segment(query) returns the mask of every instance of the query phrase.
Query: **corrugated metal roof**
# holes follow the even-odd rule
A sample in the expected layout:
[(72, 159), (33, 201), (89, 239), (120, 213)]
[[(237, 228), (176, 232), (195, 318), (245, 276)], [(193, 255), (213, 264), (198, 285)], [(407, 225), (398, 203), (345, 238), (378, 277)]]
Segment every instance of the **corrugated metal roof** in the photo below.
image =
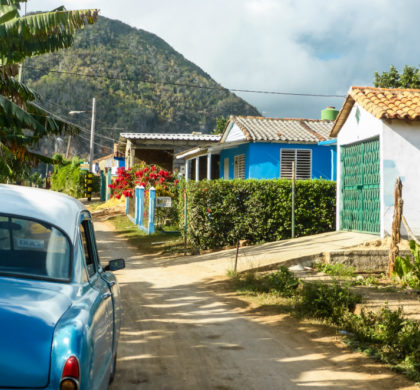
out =
[(234, 116), (231, 119), (244, 133), (248, 141), (292, 142), (315, 143), (329, 139), (329, 134), (333, 126), (334, 121), (291, 118), (270, 118), (245, 116)]
[(154, 140), (177, 141), (196, 141), (217, 142), (221, 139), (221, 135), (201, 134), (194, 134), (188, 133), (184, 134), (152, 133), (121, 133), (120, 137), (128, 139)]

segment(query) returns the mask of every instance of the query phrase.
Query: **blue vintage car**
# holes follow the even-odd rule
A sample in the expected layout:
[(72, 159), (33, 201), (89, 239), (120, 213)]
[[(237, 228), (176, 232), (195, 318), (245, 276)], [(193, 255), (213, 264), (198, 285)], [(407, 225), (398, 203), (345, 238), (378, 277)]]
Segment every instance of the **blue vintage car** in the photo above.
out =
[(0, 184), (0, 389), (105, 390), (115, 374), (117, 347), (121, 315), (119, 289), (114, 275), (110, 271), (124, 268), (124, 259), (113, 260), (103, 268), (99, 260), (91, 216), (80, 202), (68, 196), (50, 191)]

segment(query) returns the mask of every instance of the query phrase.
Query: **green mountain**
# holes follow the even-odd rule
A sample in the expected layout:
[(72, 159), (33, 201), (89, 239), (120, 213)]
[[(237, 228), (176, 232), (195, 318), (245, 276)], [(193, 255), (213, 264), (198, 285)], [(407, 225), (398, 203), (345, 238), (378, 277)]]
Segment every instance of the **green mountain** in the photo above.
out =
[[(120, 131), (141, 132), (165, 132), (169, 133), (198, 131), (208, 133), (214, 130), (218, 116), (239, 115), (259, 115), (257, 109), (226, 89), (222, 87), (200, 68), (186, 59), (160, 38), (153, 34), (101, 16), (96, 24), (88, 27), (77, 35), (72, 48), (55, 53), (32, 58), (24, 66), (24, 80), (41, 95), (41, 105), (53, 112), (69, 118), (68, 112), (72, 110), (90, 110), (92, 97), (97, 98), (97, 132), (115, 139)], [(89, 129), (89, 113), (82, 115), (74, 116), (70, 119)], [(187, 85), (198, 86), (193, 88)]]

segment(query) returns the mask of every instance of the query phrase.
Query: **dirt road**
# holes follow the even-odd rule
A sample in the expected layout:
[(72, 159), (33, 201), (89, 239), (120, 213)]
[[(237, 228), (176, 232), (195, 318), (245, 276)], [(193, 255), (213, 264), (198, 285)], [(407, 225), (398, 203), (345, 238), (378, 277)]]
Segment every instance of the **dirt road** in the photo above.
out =
[(418, 389), (407, 380), (362, 355), (350, 352), (320, 327), (298, 322), (286, 316), (261, 317), (245, 304), (234, 297), (215, 292), (205, 280), (213, 276), (205, 265), (189, 258), (165, 259), (141, 255), (127, 245), (126, 241), (119, 239), (108, 223), (95, 223), (102, 262), (121, 257), (126, 258), (127, 268), (116, 273), (120, 284), (124, 314), (118, 354), (117, 374), (111, 390), (151, 389), (156, 390), (224, 390), (321, 389), (379, 389), (384, 390), (407, 389)]

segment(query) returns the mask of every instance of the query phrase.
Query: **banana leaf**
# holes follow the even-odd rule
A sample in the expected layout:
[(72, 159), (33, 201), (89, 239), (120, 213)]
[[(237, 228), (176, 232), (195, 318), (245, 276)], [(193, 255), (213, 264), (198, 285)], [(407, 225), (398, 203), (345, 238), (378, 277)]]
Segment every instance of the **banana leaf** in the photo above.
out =
[[(26, 57), (53, 52), (60, 49), (69, 47), (72, 43), (74, 34), (81, 28), (88, 24), (92, 24), (96, 22), (99, 10), (93, 9), (86, 10), (62, 11), (62, 10), (51, 12), (33, 14), (22, 17), (16, 17), (0, 25), (0, 65), (22, 62)], [(5, 8), (2, 5), (0, 9)]]

